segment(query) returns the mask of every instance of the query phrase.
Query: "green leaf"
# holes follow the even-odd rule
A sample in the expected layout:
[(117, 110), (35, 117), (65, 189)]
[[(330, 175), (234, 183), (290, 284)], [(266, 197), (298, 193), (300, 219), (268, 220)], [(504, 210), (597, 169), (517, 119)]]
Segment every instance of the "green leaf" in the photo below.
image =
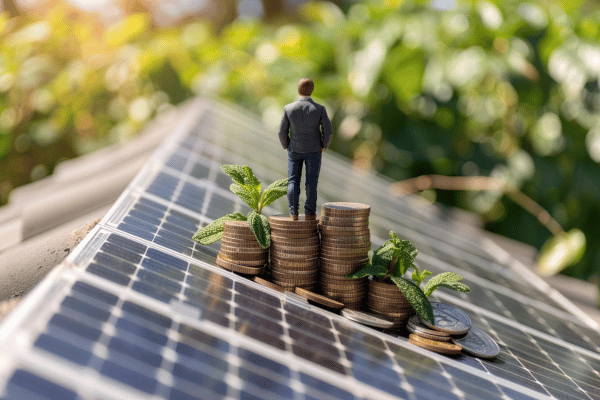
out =
[(272, 183), (263, 193), (261, 198), (260, 205), (261, 210), (266, 206), (270, 204), (276, 200), (287, 194), (288, 178), (282, 179)]
[(243, 186), (236, 183), (230, 184), (230, 190), (237, 195), (250, 207), (254, 210), (258, 212), (258, 202), (256, 198)]
[(241, 168), (243, 168), (245, 175), (246, 182), (245, 185), (254, 188), (259, 194), (261, 191), (261, 183), (258, 179), (254, 174), (252, 170), (249, 166), (244, 166)]
[(461, 282), (447, 282), (439, 285), (439, 287), (443, 287), (457, 291), (465, 293), (469, 293), (471, 288), (467, 285)]
[(248, 215), (248, 221), (251, 228), (260, 245), (264, 248), (268, 248), (271, 243), (270, 230), (270, 226), (267, 217), (263, 215), (259, 214), (255, 211), (250, 211)]
[(463, 292), (466, 286), (467, 292), (471, 289), (466, 285), (460, 283), (460, 285), (454, 285), (464, 278), (460, 275), (452, 272), (445, 272), (437, 275), (433, 277), (428, 281), (423, 290), (427, 298), (440, 286), (442, 286)]
[(372, 275), (380, 279), (384, 277), (387, 273), (387, 268), (380, 265), (376, 265), (368, 264), (360, 270), (346, 276), (347, 279), (356, 279), (361, 278)]
[(542, 247), (539, 254), (536, 269), (539, 274), (543, 276), (550, 276), (559, 272), (563, 269), (578, 262), (584, 254), (586, 247), (586, 239), (585, 234), (580, 230), (575, 228), (565, 233), (551, 237)]
[(231, 177), (233, 181), (240, 185), (244, 186), (246, 183), (245, 177), (246, 175), (244, 168), (244, 166), (234, 165), (223, 165), (221, 167), (222, 171)]
[(223, 232), (223, 227), (225, 222), (230, 221), (245, 221), (246, 217), (240, 213), (232, 213), (234, 214), (229, 214), (215, 220), (211, 223), (207, 225), (199, 230), (193, 235), (192, 239), (202, 244), (207, 245), (215, 242), (221, 239)]
[(416, 286), (420, 286), (423, 281), (429, 276), (433, 273), (427, 270), (423, 270), (423, 272), (420, 272), (417, 266), (413, 264), (414, 269), (413, 273), (411, 277), (414, 282), (418, 285)]
[(421, 289), (412, 282), (404, 278), (392, 276), (392, 280), (407, 299), (416, 312), (418, 316), (433, 324), (434, 322), (433, 311), (430, 303)]

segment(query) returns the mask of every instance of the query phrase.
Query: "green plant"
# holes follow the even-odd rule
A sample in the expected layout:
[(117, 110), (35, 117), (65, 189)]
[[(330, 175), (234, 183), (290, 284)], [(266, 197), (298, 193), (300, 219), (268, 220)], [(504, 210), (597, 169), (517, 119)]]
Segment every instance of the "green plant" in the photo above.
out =
[[(421, 290), (421, 285), (432, 273), (427, 270), (420, 271), (414, 263), (418, 251), (410, 241), (400, 239), (395, 232), (390, 231), (390, 238), (378, 250), (369, 253), (369, 261), (365, 267), (358, 271), (347, 276), (348, 279), (357, 279), (371, 275), (380, 282), (389, 278), (399, 289), (407, 299), (420, 317), (433, 323), (433, 311), (428, 298), (438, 287), (444, 287), (466, 293), (470, 292), (470, 288), (460, 281), (464, 277), (452, 272), (444, 272), (430, 278)], [(409, 269), (413, 269), (410, 280), (403, 277)]]
[(245, 216), (238, 212), (226, 215), (214, 221), (196, 232), (193, 237), (194, 240), (202, 244), (210, 244), (222, 238), (224, 223), (228, 221), (247, 221), (262, 248), (268, 248), (271, 242), (270, 233), (270, 226), (267, 217), (261, 214), (263, 208), (286, 194), (287, 190), (288, 179), (282, 179), (274, 182), (261, 192), (262, 187), (261, 183), (254, 174), (251, 168), (247, 166), (231, 165), (224, 165), (220, 167), (225, 173), (231, 177), (234, 182), (230, 185), (230, 190), (241, 198), (252, 210)]

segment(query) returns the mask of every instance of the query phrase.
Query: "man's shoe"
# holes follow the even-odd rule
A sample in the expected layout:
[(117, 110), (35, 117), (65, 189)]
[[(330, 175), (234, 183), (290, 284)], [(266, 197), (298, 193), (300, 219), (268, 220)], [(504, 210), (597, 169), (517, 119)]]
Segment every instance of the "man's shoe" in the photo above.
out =
[(308, 214), (306, 215), (305, 216), (305, 220), (316, 220), (316, 214)]
[(298, 215), (296, 214), (290, 214), (291, 221), (292, 220), (298, 220)]

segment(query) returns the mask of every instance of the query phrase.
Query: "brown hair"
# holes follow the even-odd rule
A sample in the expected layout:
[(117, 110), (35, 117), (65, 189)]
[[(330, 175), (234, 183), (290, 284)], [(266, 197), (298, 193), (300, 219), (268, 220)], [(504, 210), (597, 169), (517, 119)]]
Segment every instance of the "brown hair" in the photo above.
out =
[(301, 78), (298, 84), (298, 93), (302, 96), (310, 96), (312, 93), (314, 89), (314, 84), (312, 80), (308, 78)]

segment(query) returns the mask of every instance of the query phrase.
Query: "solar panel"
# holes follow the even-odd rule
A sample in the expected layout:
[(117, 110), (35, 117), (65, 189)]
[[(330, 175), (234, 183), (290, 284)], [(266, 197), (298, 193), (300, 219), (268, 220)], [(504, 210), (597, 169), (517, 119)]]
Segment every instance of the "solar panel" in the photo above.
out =
[[(253, 114), (228, 104), (196, 98), (180, 107), (180, 123), (103, 219), (66, 260), (33, 291), (0, 327), (0, 399), (195, 399), (465, 399), (600, 398), (600, 335), (597, 327), (505, 253), (489, 244), (476, 232), (439, 216), (435, 209), (414, 198), (391, 199), (386, 195), (389, 182), (380, 176), (355, 172), (346, 160), (328, 152), (324, 159), (320, 183), (319, 204), (331, 201), (355, 201), (371, 205), (370, 226), (375, 247), (383, 243), (390, 229), (411, 240), (420, 251), (417, 263), (435, 273), (448, 270), (462, 274), (472, 290), (470, 294), (436, 292), (431, 299), (458, 306), (468, 314), (474, 325), (489, 333), (500, 345), (500, 356), (490, 361), (463, 355), (451, 358), (414, 346), (397, 332), (368, 328), (312, 304), (290, 292), (279, 293), (215, 265), (220, 243), (204, 246), (190, 240), (195, 230), (232, 211), (248, 212), (248, 208), (227, 189), (231, 181), (218, 167), (225, 163), (251, 165), (262, 181), (273, 181), (285, 176), (285, 156), (274, 133), (267, 130)], [(277, 204), (265, 213), (284, 213), (283, 204)]]

